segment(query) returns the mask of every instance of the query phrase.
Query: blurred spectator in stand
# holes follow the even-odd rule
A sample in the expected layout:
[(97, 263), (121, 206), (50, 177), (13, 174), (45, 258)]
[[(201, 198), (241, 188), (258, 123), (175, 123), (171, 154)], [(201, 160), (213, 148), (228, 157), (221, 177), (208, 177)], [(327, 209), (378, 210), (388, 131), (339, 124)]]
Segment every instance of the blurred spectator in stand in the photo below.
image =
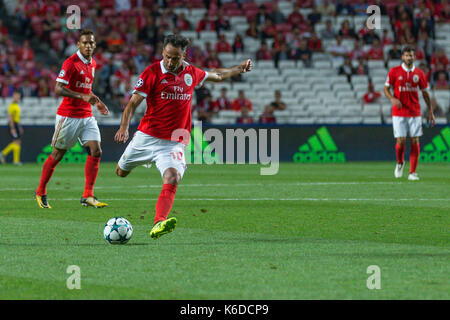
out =
[(246, 36), (248, 36), (254, 38), (258, 38), (260, 37), (260, 33), (257, 26), (256, 21), (252, 21), (249, 23), (249, 27), (246, 32)]
[(13, 94), (16, 90), (16, 88), (12, 81), (10, 77), (6, 77), (4, 83), (1, 88), (1, 95), (3, 98), (12, 97)]
[(415, 49), (414, 53), (415, 57), (415, 61), (418, 61), (425, 60), (425, 54), (423, 49), (416, 44), (418, 43), (413, 42), (409, 44)]
[(256, 53), (256, 59), (257, 61), (262, 60), (272, 60), (272, 56), (271, 51), (268, 47), (266, 42), (265, 41), (261, 43), (261, 46)]
[(156, 36), (157, 30), (156, 24), (155, 23), (155, 19), (151, 16), (147, 16), (145, 24), (141, 30), (140, 30), (138, 38), (140, 41), (144, 41), (147, 44), (153, 44)]
[(269, 19), (265, 21), (261, 28), (261, 37), (263, 41), (269, 38), (274, 38), (277, 33), (278, 33), (276, 28), (275, 26), (270, 19)]
[(218, 110), (232, 110), (232, 104), (231, 100), (227, 97), (227, 88), (223, 87), (221, 90), (221, 92), (220, 96), (216, 101), (216, 105)]
[(357, 60), (362, 57), (363, 58), (365, 58), (366, 55), (362, 48), (361, 49), (360, 42), (357, 40), (354, 41), (354, 46), (349, 56), (352, 60)]
[(38, 86), (37, 93), (38, 97), (46, 97), (51, 96), (51, 92), (47, 82), (44, 78), (40, 78), (38, 82)]
[(276, 123), (276, 119), (273, 113), (273, 108), (268, 105), (264, 107), (264, 112), (260, 115), (259, 120), (258, 122), (262, 124), (272, 124)]
[(213, 69), (220, 68), (222, 64), (221, 62), (217, 56), (215, 51), (211, 51), (210, 55), (205, 61), (205, 67), (209, 69)]
[(275, 90), (274, 95), (274, 101), (273, 101), (269, 104), (265, 106), (265, 108), (270, 107), (272, 112), (276, 110), (284, 110), (286, 109), (286, 105), (281, 99), (282, 95), (280, 90)]
[(223, 11), (220, 8), (217, 12), (217, 17), (214, 23), (215, 23), (215, 29), (217, 33), (217, 37), (223, 31), (227, 31), (231, 29), (229, 20), (228, 19), (224, 17)]
[(277, 69), (278, 67), (279, 61), (283, 61), (291, 59), (291, 52), (286, 42), (282, 42), (280, 48), (275, 50), (275, 54), (273, 55), (274, 59), (274, 64)]
[(197, 32), (208, 31), (216, 31), (215, 28), (215, 21), (211, 18), (210, 17), (208, 13), (206, 12), (203, 17), (198, 23), (196, 30)]
[(299, 5), (296, 3), (295, 2), (293, 9), (293, 10), (289, 15), (287, 19), (287, 23), (288, 23), (294, 27), (297, 27), (305, 23), (305, 20), (303, 16), (300, 11)]
[(430, 63), (432, 71), (433, 71), (438, 68), (437, 67), (438, 64), (442, 64), (444, 70), (448, 70), (449, 65), (449, 61), (447, 57), (443, 48), (438, 48), (436, 52), (431, 56), (431, 60)]
[(308, 14), (307, 19), (309, 21), (310, 25), (315, 26), (315, 24), (321, 21), (322, 16), (318, 9), (314, 4), (312, 7), (312, 12)]
[(197, 119), (204, 122), (211, 122), (211, 118), (213, 114), (213, 110), (217, 109), (210, 93), (208, 93), (203, 100), (198, 103), (195, 110), (197, 111)]
[(108, 51), (112, 53), (119, 53), (123, 51), (124, 44), (124, 40), (119, 33), (119, 32), (112, 30), (109, 34), (106, 42), (108, 47)]
[(308, 68), (312, 67), (312, 53), (308, 46), (307, 40), (304, 37), (300, 42), (299, 46), (295, 51), (294, 59), (303, 62), (304, 67)]
[(374, 103), (378, 101), (381, 96), (381, 93), (376, 91), (375, 92), (374, 86), (371, 81), (368, 84), (368, 89), (367, 93), (363, 96), (363, 103), (366, 104)]
[(28, 39), (25, 39), (23, 43), (18, 52), (18, 60), (21, 61), (33, 61), (34, 59), (34, 50), (30, 47), (30, 43)]
[(338, 35), (336, 38), (336, 42), (335, 44), (330, 46), (328, 50), (329, 50), (329, 52), (332, 56), (333, 65), (336, 66), (343, 64), (344, 60), (344, 58), (349, 56), (349, 52), (347, 48), (342, 44), (342, 37)]
[(119, 87), (120, 104), (121, 110), (122, 112), (124, 110), (132, 95), (134, 90), (134, 88), (130, 80), (128, 80), (126, 81), (121, 83), (121, 85)]
[(42, 22), (43, 36), (44, 41), (49, 42), (51, 40), (50, 36), (53, 31), (59, 31), (60, 27), (57, 20), (55, 16), (53, 16), (51, 12), (47, 12), (45, 18)]
[(236, 111), (241, 111), (242, 108), (246, 108), (251, 111), (252, 109), (252, 104), (250, 100), (245, 97), (245, 94), (243, 90), (239, 90), (238, 92), (238, 96), (233, 102), (232, 109)]
[(373, 4), (378, 6), (380, 10), (380, 14), (383, 15), (388, 15), (388, 12), (386, 7), (383, 3), (382, 4), (383, 0), (375, 0)]
[(363, 57), (359, 57), (361, 58), (358, 58), (358, 64), (356, 68), (355, 69), (355, 74), (360, 75), (368, 75), (369, 73), (369, 69), (365, 59)]
[(389, 30), (385, 29), (384, 28), (383, 33), (381, 40), (382, 46), (393, 44), (393, 39), (389, 36), (388, 31)]
[(350, 25), (349, 19), (348, 21), (347, 19), (343, 21), (341, 25), (341, 29), (340, 29), (338, 34), (344, 39), (357, 39), (357, 36), (354, 30)]
[(418, 16), (416, 16), (416, 23), (414, 27), (415, 31), (415, 35), (417, 39), (419, 35), (421, 34), (419, 33), (426, 33), (432, 37), (433, 38), (434, 38), (435, 30), (435, 25), (433, 17), (431, 13), (430, 9), (426, 8), (423, 12), (419, 12)]
[(355, 13), (355, 11), (352, 6), (349, 2), (349, 0), (341, 0), (338, 4), (336, 8), (336, 14), (339, 15), (354, 15)]
[(182, 11), (176, 18), (175, 26), (178, 30), (182, 31), (191, 30), (191, 24), (187, 18), (186, 18), (184, 13)]
[(258, 28), (266, 23), (267, 20), (270, 20), (270, 15), (265, 5), (260, 5), (258, 9), (258, 11), (255, 17), (255, 21), (256, 25)]
[(436, 79), (434, 83), (434, 90), (450, 90), (449, 80), (448, 77), (448, 73), (444, 72), (445, 71), (441, 71), (434, 74), (436, 75)]
[(365, 45), (370, 45), (374, 43), (372, 42), (376, 39), (380, 40), (379, 36), (375, 33), (374, 29), (368, 29), (367, 32), (364, 32), (361, 37)]
[(241, 112), (241, 116), (236, 119), (236, 123), (239, 124), (250, 124), (254, 123), (254, 118), (249, 116), (249, 111), (247, 107), (242, 107)]
[(232, 48), (230, 44), (228, 43), (226, 39), (225, 34), (220, 34), (220, 37), (219, 35), (218, 40), (215, 45), (215, 50), (217, 53), (228, 52), (232, 52)]
[(312, 32), (310, 39), (308, 41), (308, 48), (313, 52), (323, 52), (322, 43), (321, 39), (319, 39), (316, 33), (317, 32)]
[(283, 14), (279, 9), (278, 4), (275, 2), (273, 2), (272, 10), (271, 11), (270, 18), (275, 25), (285, 23), (286, 20), (284, 15)]
[(427, 61), (430, 61), (432, 55), (435, 51), (435, 47), (432, 38), (431, 40), (427, 33), (421, 33), (419, 36), (417, 43), (418, 46), (424, 50), (424, 53)]
[(346, 75), (347, 77), (348, 82), (351, 83), (351, 77), (356, 71), (352, 64), (351, 59), (348, 57), (346, 57), (344, 61), (343, 65), (340, 66), (338, 72), (339, 75)]
[(427, 64), (423, 62), (421, 64), (420, 62), (419, 69), (421, 69), (425, 74), (428, 82), (431, 83), (431, 74), (432, 76), (431, 70)]
[(111, 81), (110, 80), (118, 68), (117, 67), (113, 62), (113, 58), (110, 58), (108, 61), (101, 69), (98, 73), (98, 84), (96, 88), (97, 91), (103, 95), (107, 96), (111, 99), (111, 91), (112, 93)]
[(19, 73), (20, 68), (16, 60), (16, 56), (12, 55), (8, 55), (7, 58), (6, 62), (3, 65), (3, 74), (8, 77), (17, 76)]
[(387, 57), (387, 62), (389, 62), (391, 60), (400, 60), (402, 55), (401, 50), (398, 46), (397, 42), (396, 44), (395, 42), (392, 47), (388, 52)]
[(384, 56), (383, 47), (382, 47), (380, 42), (378, 39), (374, 39), (374, 41), (371, 48), (368, 50), (367, 55), (366, 55), (369, 60), (384, 60)]
[(321, 32), (321, 39), (327, 40), (334, 39), (335, 39), (336, 35), (336, 33), (333, 27), (331, 20), (326, 20), (325, 25), (325, 30), (324, 28)]
[(210, 90), (207, 86), (201, 86), (200, 88), (196, 88), (195, 90), (196, 98), (196, 103), (199, 104), (207, 97), (205, 96), (211, 95), (211, 91)]
[(23, 98), (32, 97), (37, 97), (37, 92), (36, 87), (31, 85), (29, 80), (24, 78), (23, 83), (18, 89), (18, 90)]
[(245, 49), (245, 46), (242, 38), (241, 35), (237, 34), (236, 34), (234, 38), (233, 45), (232, 44), (232, 49), (233, 53), (243, 53)]
[(322, 17), (334, 17), (335, 15), (336, 8), (334, 4), (331, 2), (327, 0), (323, 0), (317, 7), (319, 12), (321, 13)]

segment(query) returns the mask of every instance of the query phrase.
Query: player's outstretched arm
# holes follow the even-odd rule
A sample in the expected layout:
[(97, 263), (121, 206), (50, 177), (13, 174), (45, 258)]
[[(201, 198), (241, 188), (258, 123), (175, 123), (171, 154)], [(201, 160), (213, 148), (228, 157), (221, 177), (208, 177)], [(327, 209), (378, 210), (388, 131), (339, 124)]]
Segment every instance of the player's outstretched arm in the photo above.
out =
[(253, 67), (253, 63), (252, 63), (251, 59), (248, 59), (244, 61), (239, 65), (229, 68), (221, 68), (215, 69), (209, 72), (208, 73), (208, 78), (204, 81), (220, 82), (232, 77), (233, 77), (239, 74), (251, 71)]
[(114, 141), (117, 143), (124, 143), (128, 140), (129, 134), (128, 130), (131, 120), (135, 113), (135, 111), (144, 99), (144, 97), (136, 93), (134, 93), (128, 103), (123, 112), (121, 123), (119, 130), (115, 133)]

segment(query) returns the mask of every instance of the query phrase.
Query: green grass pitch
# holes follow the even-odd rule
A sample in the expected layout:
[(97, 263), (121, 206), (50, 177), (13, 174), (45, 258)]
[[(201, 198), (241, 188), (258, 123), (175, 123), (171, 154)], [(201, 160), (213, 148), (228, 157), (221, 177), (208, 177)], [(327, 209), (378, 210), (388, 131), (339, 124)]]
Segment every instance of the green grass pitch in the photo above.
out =
[[(51, 210), (40, 209), (32, 196), (40, 178), (41, 166), (31, 163), (18, 168), (10, 165), (0, 166), (0, 214), (2, 222), (0, 232), (0, 299), (449, 299), (449, 284), (450, 168), (448, 164), (419, 164), (420, 182), (407, 181), (407, 167), (403, 179), (393, 178), (394, 163), (300, 164), (281, 164), (277, 176), (261, 176), (258, 165), (190, 165), (179, 187), (170, 216), (178, 217), (178, 224), (174, 232), (153, 241), (148, 234), (153, 223), (155, 203), (161, 189), (161, 177), (156, 168), (139, 167), (125, 179), (114, 176), (114, 163), (102, 163), (95, 191), (97, 197), (110, 205), (106, 209), (82, 208), (79, 202), (84, 184), (84, 165), (59, 164), (47, 188)], [(127, 245), (111, 246), (102, 238), (105, 221), (114, 216), (124, 216), (134, 227), (133, 237)], [(69, 290), (66, 285), (69, 265), (77, 265), (80, 269), (81, 289)], [(379, 266), (381, 289), (368, 289), (367, 280), (373, 274), (366, 271), (372, 265)]]

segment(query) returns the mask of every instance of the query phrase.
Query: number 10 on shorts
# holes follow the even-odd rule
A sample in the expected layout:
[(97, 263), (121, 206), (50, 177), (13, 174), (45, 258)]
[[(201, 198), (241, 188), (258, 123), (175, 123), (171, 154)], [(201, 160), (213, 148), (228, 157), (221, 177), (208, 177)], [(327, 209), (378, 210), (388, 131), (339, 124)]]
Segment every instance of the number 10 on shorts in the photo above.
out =
[(183, 160), (183, 153), (181, 152), (171, 152), (171, 155), (174, 160), (181, 160), (179, 161)]

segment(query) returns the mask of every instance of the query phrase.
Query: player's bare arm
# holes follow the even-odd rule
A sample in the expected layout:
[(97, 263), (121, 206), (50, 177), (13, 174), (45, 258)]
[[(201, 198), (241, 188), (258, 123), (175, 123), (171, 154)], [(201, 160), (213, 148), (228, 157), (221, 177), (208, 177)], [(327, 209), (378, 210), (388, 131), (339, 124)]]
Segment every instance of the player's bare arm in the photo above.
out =
[(433, 127), (435, 124), (435, 118), (432, 107), (431, 100), (428, 90), (424, 89), (425, 90), (420, 90), (422, 91), (422, 95), (427, 106), (428, 112), (428, 120), (431, 127)]
[(244, 61), (239, 65), (229, 68), (221, 68), (215, 69), (209, 72), (208, 73), (208, 78), (204, 81), (220, 82), (232, 77), (233, 77), (242, 73), (248, 72), (252, 70), (253, 66), (251, 59), (248, 59)]
[(390, 88), (391, 87), (386, 86), (384, 88), (384, 93), (387, 98), (390, 99), (391, 103), (398, 108), (401, 108), (402, 106), (402, 105), (399, 99), (398, 99), (391, 93)]
[(94, 94), (82, 94), (71, 90), (65, 87), (65, 84), (64, 84), (60, 82), (56, 82), (55, 89), (55, 94), (58, 96), (68, 97), (71, 98), (80, 99), (89, 103), (93, 106), (95, 104), (97, 108), (102, 115), (108, 115), (109, 111), (105, 104)]
[(134, 93), (131, 98), (123, 112), (121, 123), (119, 130), (115, 133), (114, 141), (118, 143), (124, 143), (128, 140), (129, 134), (128, 130), (131, 120), (134, 115), (137, 108), (141, 103), (144, 99), (144, 97), (136, 93)]

